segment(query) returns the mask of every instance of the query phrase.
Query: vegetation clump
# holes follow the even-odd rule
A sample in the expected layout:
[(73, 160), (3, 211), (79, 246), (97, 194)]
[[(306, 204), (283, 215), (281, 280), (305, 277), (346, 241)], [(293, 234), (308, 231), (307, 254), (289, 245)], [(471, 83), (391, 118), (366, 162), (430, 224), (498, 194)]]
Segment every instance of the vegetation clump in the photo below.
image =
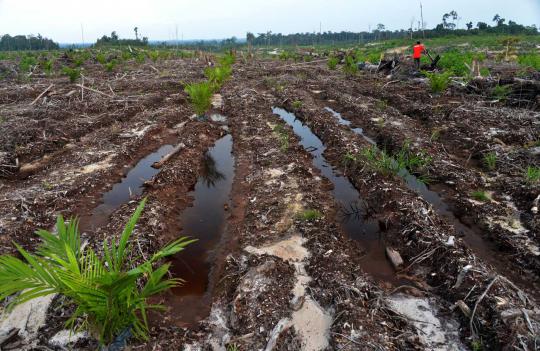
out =
[(277, 124), (273, 129), (273, 131), (277, 137), (280, 142), (280, 150), (284, 152), (288, 150), (289, 146), (289, 136), (282, 124)]
[(57, 294), (65, 296), (76, 306), (76, 310), (67, 322), (68, 328), (86, 330), (98, 339), (102, 345), (107, 345), (118, 335), (128, 332), (140, 339), (147, 339), (148, 333), (147, 310), (164, 308), (160, 305), (148, 304), (147, 298), (179, 285), (183, 282), (180, 278), (164, 279), (168, 272), (170, 264), (156, 265), (161, 259), (176, 254), (193, 241), (183, 237), (169, 244), (148, 259), (137, 265), (133, 260), (133, 245), (130, 240), (132, 233), (145, 205), (144, 199), (126, 225), (118, 241), (104, 240), (102, 257), (95, 250), (81, 241), (77, 219), (71, 219), (67, 224), (60, 215), (56, 223), (57, 234), (40, 229), (36, 234), (43, 240), (35, 254), (29, 253), (19, 245), (15, 244), (22, 259), (7, 255), (0, 256), (0, 300), (16, 294), (10, 302), (11, 306), (42, 296)]
[(331, 70), (335, 70), (339, 62), (339, 58), (335, 57), (330, 57), (328, 60), (327, 64), (329, 69)]
[(210, 82), (205, 81), (203, 82), (190, 84), (185, 87), (185, 91), (189, 96), (190, 101), (193, 106), (195, 111), (198, 116), (203, 116), (211, 106), (211, 99), (214, 92), (214, 88)]
[(356, 75), (358, 71), (358, 67), (356, 63), (355, 57), (351, 55), (349, 55), (345, 57), (345, 64), (343, 65), (343, 69), (344, 73), (351, 76)]
[(495, 152), (488, 152), (490, 153), (486, 153), (483, 158), (483, 162), (486, 168), (490, 171), (491, 171), (495, 170), (497, 162), (497, 156)]
[(424, 75), (428, 78), (430, 87), (433, 93), (439, 93), (443, 92), (447, 89), (450, 82), (450, 78), (452, 74), (451, 72), (444, 72), (440, 73), (432, 72), (424, 72)]
[(62, 71), (65, 75), (69, 77), (70, 82), (73, 83), (81, 76), (81, 70), (78, 68), (71, 68), (66, 66), (66, 67), (63, 68)]
[(505, 101), (511, 92), (512, 89), (511, 86), (506, 85), (498, 85), (493, 88), (493, 89), (492, 93), (493, 97), (499, 100), (504, 101)]
[(232, 68), (228, 65), (218, 65), (220, 66), (206, 68), (204, 73), (209, 82), (211, 83), (216, 91), (220, 89), (224, 82), (231, 76), (232, 72)]
[(525, 178), (528, 183), (533, 184), (538, 183), (540, 180), (540, 167), (528, 166), (525, 172)]
[(322, 213), (319, 211), (315, 209), (310, 209), (302, 211), (298, 216), (299, 218), (300, 219), (304, 221), (313, 221), (322, 218)]
[(473, 191), (471, 194), (472, 197), (476, 200), (484, 202), (490, 201), (490, 196), (485, 191), (481, 190), (476, 190), (478, 191)]

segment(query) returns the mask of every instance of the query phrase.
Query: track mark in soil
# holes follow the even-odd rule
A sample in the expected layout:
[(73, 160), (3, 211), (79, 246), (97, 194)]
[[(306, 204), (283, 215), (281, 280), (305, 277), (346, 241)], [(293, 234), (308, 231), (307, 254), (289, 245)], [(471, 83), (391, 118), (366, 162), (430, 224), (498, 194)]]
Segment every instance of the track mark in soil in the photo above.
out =
[(218, 140), (215, 144), (205, 155), (203, 172), (199, 177), (194, 189), (190, 194), (194, 198), (193, 206), (186, 209), (182, 214), (180, 220), (182, 227), (180, 235), (199, 239), (196, 243), (190, 245), (188, 249), (173, 257), (171, 271), (173, 276), (187, 280), (183, 286), (172, 290), (170, 294), (165, 297), (167, 306), (170, 306), (169, 315), (176, 324), (183, 327), (193, 325), (209, 313), (211, 302), (211, 275), (217, 250), (225, 229), (227, 212), (230, 205), (230, 194), (233, 182), (235, 170), (235, 162), (232, 153), (233, 137), (229, 134)]
[[(432, 205), (436, 212), (454, 227), (456, 234), (463, 238), (468, 247), (474, 251), (474, 253), (484, 261), (492, 265), (501, 273), (519, 282), (526, 283), (515, 274), (515, 273), (500, 260), (500, 253), (495, 244), (484, 239), (482, 235), (482, 229), (473, 224), (466, 224), (452, 211), (450, 207), (440, 195), (437, 191), (430, 190), (428, 186), (406, 170), (402, 170), (399, 175), (403, 178), (408, 188), (416, 192), (427, 202)], [(373, 145), (378, 146), (373, 140), (364, 134), (362, 128), (351, 128), (351, 122), (343, 118), (341, 114), (329, 107), (323, 108), (329, 112), (337, 119), (339, 124), (349, 127), (354, 133), (360, 136)], [(434, 188), (444, 188), (443, 184), (438, 184), (431, 187)], [(520, 284), (525, 288), (528, 284)], [(538, 295), (533, 293), (534, 296)]]
[(114, 185), (111, 190), (105, 193), (102, 198), (102, 203), (92, 211), (92, 215), (89, 219), (83, 218), (81, 221), (81, 228), (93, 232), (98, 228), (106, 224), (111, 213), (130, 200), (132, 196), (142, 195), (144, 183), (158, 173), (159, 169), (152, 168), (152, 165), (175, 148), (171, 145), (164, 145), (154, 152), (141, 159), (126, 175), (122, 180)]
[(312, 279), (305, 270), (306, 260), (310, 257), (310, 253), (303, 245), (306, 239), (298, 235), (294, 235), (289, 238), (268, 246), (264, 246), (260, 248), (255, 248), (251, 246), (247, 246), (245, 250), (250, 253), (258, 255), (268, 254), (278, 257), (294, 265), (296, 281), (293, 290), (293, 297), (290, 303), (294, 311), (292, 314), (292, 319), (283, 319), (276, 325), (275, 330), (280, 330), (288, 327), (293, 326), (300, 336), (303, 346), (302, 350), (312, 351), (323, 350), (328, 347), (329, 331), (332, 324), (332, 316), (326, 311), (312, 298), (306, 292), (306, 288)]
[(332, 191), (334, 197), (343, 209), (339, 217), (343, 229), (349, 237), (360, 242), (368, 252), (364, 258), (363, 271), (378, 279), (398, 285), (400, 281), (396, 278), (394, 270), (385, 255), (385, 245), (378, 221), (366, 219), (367, 212), (358, 192), (346, 177), (339, 175), (326, 160), (323, 155), (326, 148), (320, 139), (306, 126), (291, 113), (281, 108), (273, 108), (273, 112), (294, 129), (294, 133), (301, 139), (300, 143), (313, 157), (313, 164), (334, 186)]
[(437, 316), (437, 311), (436, 304), (430, 303), (429, 299), (421, 298), (415, 298), (400, 294), (388, 298), (387, 301), (392, 309), (403, 315), (411, 321), (418, 331), (418, 335), (423, 344), (427, 346), (429, 350), (438, 351), (447, 351), (452, 350), (459, 351), (468, 349), (460, 342), (459, 335), (459, 322), (449, 319), (443, 319)]

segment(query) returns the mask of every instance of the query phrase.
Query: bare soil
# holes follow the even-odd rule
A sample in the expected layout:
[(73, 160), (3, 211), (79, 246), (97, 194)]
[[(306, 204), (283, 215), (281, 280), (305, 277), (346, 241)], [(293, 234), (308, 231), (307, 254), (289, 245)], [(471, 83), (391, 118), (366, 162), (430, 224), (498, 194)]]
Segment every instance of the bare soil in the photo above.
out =
[[(539, 155), (533, 145), (540, 139), (540, 115), (533, 105), (509, 106), (456, 86), (439, 95), (432, 95), (426, 82), (417, 79), (360, 74), (352, 77), (328, 69), (324, 63), (295, 65), (281, 62), (257, 60), (235, 63), (232, 77), (220, 91), (224, 105), (213, 110), (227, 117), (226, 124), (195, 118), (182, 84), (202, 80), (205, 63), (197, 58), (131, 65), (122, 71), (107, 73), (97, 64), (84, 65), (84, 85), (104, 93), (91, 92), (69, 83), (65, 77), (34, 76), (25, 83), (10, 79), (0, 81), (0, 254), (14, 254), (13, 240), (32, 250), (38, 242), (33, 232), (39, 228), (53, 228), (57, 214), (80, 217), (83, 237), (98, 248), (104, 239), (117, 236), (142, 197), (148, 197), (148, 204), (133, 236), (139, 255), (147, 256), (182, 233), (181, 213), (193, 204), (192, 191), (204, 167), (206, 151), (227, 132), (232, 135), (235, 170), (225, 224), (212, 249), (210, 274), (202, 277), (207, 289), (194, 297), (197, 304), (175, 303), (174, 296), (158, 297), (174, 308), (152, 317), (151, 337), (145, 342), (130, 340), (133, 349), (164, 350), (211, 350), (236, 346), (238, 350), (452, 350), (471, 349), (474, 338), (487, 350), (535, 349), (539, 346), (540, 220), (532, 208), (540, 193), (540, 184), (525, 181), (522, 171), (528, 166), (540, 167)], [(389, 263), (383, 251), (375, 253), (360, 239), (348, 237), (340, 218), (342, 209), (332, 194), (333, 184), (314, 166), (312, 154), (300, 145), (299, 137), (271, 108), (282, 107), (293, 114), (325, 144), (324, 157), (335, 171), (345, 176), (357, 190), (365, 211), (362, 223), (379, 222), (379, 247), (397, 250), (405, 262), (388, 277), (376, 271)], [(428, 192), (412, 187), (400, 176), (383, 176), (361, 159), (353, 167), (343, 161), (346, 154), (357, 154), (372, 144), (352, 129), (359, 128), (381, 149), (394, 156), (407, 140), (414, 152), (424, 151), (430, 156)], [(93, 211), (102, 203), (104, 194), (116, 184), (141, 160), (163, 145), (184, 145), (154, 176), (144, 182), (143, 189), (97, 222)], [(441, 333), (427, 337), (421, 323), (395, 306), (396, 298), (432, 306)], [(71, 307), (58, 298), (49, 309), (48, 322), (36, 346), (52, 348), (48, 341), (67, 319)], [(497, 168), (488, 170), (482, 160), (487, 151), (497, 153)], [(473, 199), (471, 193), (478, 190), (488, 191), (491, 200), (484, 202)], [(78, 342), (78, 349), (92, 349), (94, 341)], [(327, 107), (352, 123), (344, 126)], [(315, 210), (320, 214), (312, 218), (304, 217), (305, 210)], [(51, 91), (31, 104), (52, 83)], [(24, 345), (22, 339), (14, 339), (12, 345)], [(189, 278), (183, 289), (190, 290)]]

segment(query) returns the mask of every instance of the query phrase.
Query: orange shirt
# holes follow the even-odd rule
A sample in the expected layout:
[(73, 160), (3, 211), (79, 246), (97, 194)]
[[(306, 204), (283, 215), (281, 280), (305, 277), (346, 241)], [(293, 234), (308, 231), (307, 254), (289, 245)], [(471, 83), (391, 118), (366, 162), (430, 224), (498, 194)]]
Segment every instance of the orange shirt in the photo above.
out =
[(418, 44), (413, 47), (413, 58), (421, 58), (421, 53), (425, 51), (425, 49), (424, 45), (420, 44)]

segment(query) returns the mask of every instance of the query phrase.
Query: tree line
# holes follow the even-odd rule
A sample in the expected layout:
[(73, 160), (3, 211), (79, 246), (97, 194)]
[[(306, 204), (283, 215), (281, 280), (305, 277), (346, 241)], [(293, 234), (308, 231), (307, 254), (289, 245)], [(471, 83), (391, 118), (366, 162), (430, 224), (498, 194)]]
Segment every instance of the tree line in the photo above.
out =
[(0, 39), (0, 51), (9, 51), (32, 50), (53, 50), (59, 48), (59, 44), (50, 39), (44, 37), (39, 34), (37, 36), (31, 35), (21, 35), (11, 36), (8, 34), (4, 34)]
[[(535, 35), (539, 33), (538, 29), (535, 25), (527, 26), (519, 24), (514, 21), (509, 21), (497, 14), (493, 17), (492, 26), (485, 22), (478, 22), (476, 25), (471, 22), (465, 23), (466, 29), (458, 29), (458, 25), (461, 18), (455, 9), (442, 15), (442, 22), (438, 24), (433, 29), (424, 29), (424, 26), (419, 22), (415, 28), (412, 20), (411, 25), (407, 30), (403, 29), (393, 31), (387, 30), (385, 24), (379, 23), (372, 31), (354, 32), (343, 31), (339, 32), (299, 33), (284, 35), (280, 33), (273, 33), (270, 31), (256, 35), (250, 32), (247, 33), (246, 38), (247, 43), (254, 46), (297, 45), (312, 45), (321, 44), (330, 45), (336, 43), (352, 43), (357, 42), (361, 43), (386, 39), (417, 38), (421, 37), (426, 38), (434, 38), (453, 34), (458, 36), (488, 34), (515, 35)], [(230, 39), (223, 43), (230, 45)]]
[(135, 35), (135, 39), (120, 39), (116, 31), (112, 31), (111, 36), (104, 35), (96, 41), (95, 46), (128, 46), (126, 45), (135, 46), (148, 46), (148, 37), (139, 38), (139, 34), (138, 27), (134, 28)]

